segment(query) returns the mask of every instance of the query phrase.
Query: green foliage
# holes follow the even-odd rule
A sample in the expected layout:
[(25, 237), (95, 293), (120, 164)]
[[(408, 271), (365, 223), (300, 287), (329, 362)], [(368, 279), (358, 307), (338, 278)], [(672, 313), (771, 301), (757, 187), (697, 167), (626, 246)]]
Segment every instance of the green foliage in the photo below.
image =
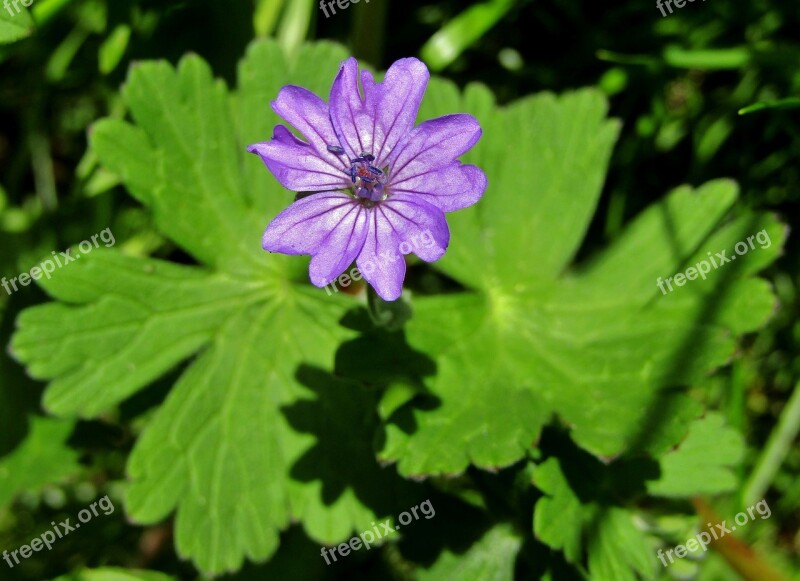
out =
[(103, 569), (85, 570), (73, 575), (60, 577), (53, 581), (173, 581), (174, 577), (168, 576), (155, 571), (149, 571), (126, 569), (107, 568)]
[[(229, 579), (485, 579), (710, 580), (733, 578), (736, 558), (719, 545), (664, 568), (656, 555), (696, 535), (700, 505), (729, 521), (756, 499), (769, 498), (772, 515), (737, 529), (755, 580), (798, 569), (790, 539), (797, 537), (800, 340), (797, 242), (788, 235), (798, 194), (796, 109), (800, 78), (792, 67), (800, 50), (792, 33), (793, 6), (778, 1), (739, 5), (694, 3), (664, 19), (653, 7), (499, 1), (353, 4), (326, 20), (312, 0), (221, 4), (207, 0), (158, 6), (143, 0), (36, 0), (29, 13), (0, 13), (0, 276), (16, 277), (43, 258), (110, 226), (119, 241), (114, 249), (98, 249), (13, 296), (0, 291), (0, 335), (10, 357), (0, 356), (0, 551), (12, 551), (108, 493), (118, 510), (40, 552), (0, 577), (20, 580), (161, 581), (225, 575)], [(284, 84), (302, 85), (325, 97), (341, 60), (352, 54), (375, 71), (414, 53), (452, 80), (432, 79), (418, 120), (464, 111), (479, 118), (484, 137), (463, 159), (486, 170), (490, 188), (477, 206), (448, 216), (453, 238), (445, 258), (430, 266), (410, 258), (403, 301), (385, 304), (356, 284), (332, 296), (308, 284), (307, 259), (263, 253), (258, 240), (267, 222), (294, 199), (244, 147), (268, 139), (279, 120), (268, 105)], [(418, 505), (427, 498), (437, 511), (328, 566), (319, 553)], [(723, 251), (734, 261), (679, 286), (674, 278)], [(761, 232), (770, 240), (737, 256), (734, 247)], [(307, 37), (346, 39), (347, 47), (327, 41), (303, 43)]]
[[(323, 502), (318, 482), (294, 483), (289, 470), (315, 441), (291, 426), (284, 409), (307, 400), (311, 392), (297, 375), (297, 363), (330, 368), (337, 344), (349, 334), (336, 323), (344, 313), (344, 302), (294, 282), (298, 269), (290, 260), (267, 256), (241, 232), (259, 233), (267, 211), (275, 212), (287, 197), (274, 185), (267, 183), (255, 158), (244, 158), (244, 145), (267, 133), (275, 119), (264, 105), (287, 82), (314, 86), (309, 68), (288, 69), (273, 66), (282, 57), (275, 43), (256, 44), (241, 67), (240, 109), (231, 115), (226, 91), (198, 57), (185, 58), (177, 71), (161, 63), (143, 64), (134, 70), (124, 92), (138, 126), (107, 120), (93, 129), (93, 144), (102, 162), (131, 182), (130, 191), (151, 208), (161, 231), (208, 267), (203, 269), (97, 251), (44, 285), (49, 294), (67, 303), (39, 306), (23, 314), (12, 349), (36, 377), (53, 380), (44, 399), (50, 412), (92, 417), (119, 403), (189, 357), (198, 354), (142, 436), (130, 460), (129, 514), (140, 523), (157, 522), (178, 508), (177, 547), (209, 573), (240, 568), (244, 556), (261, 561), (277, 548), (279, 530), (299, 518), (311, 536), (325, 543), (340, 540), (352, 529), (379, 517), (345, 486)], [(333, 71), (344, 54), (325, 45), (306, 49), (299, 62), (316, 63), (325, 58)], [(361, 475), (382, 482), (387, 476), (378, 467)]]
[[(379, 425), (369, 418), (377, 401), (352, 385), (326, 377), (339, 344), (355, 335), (338, 324), (351, 301), (306, 286), (297, 259), (265, 255), (256, 242), (265, 219), (289, 201), (256, 160), (243, 155), (245, 145), (268, 135), (276, 120), (265, 104), (286, 83), (300, 84), (321, 93), (345, 51), (327, 44), (306, 47), (292, 63), (286, 63), (276, 42), (255, 43), (239, 68), (239, 87), (234, 99), (199, 57), (185, 57), (176, 69), (160, 62), (138, 64), (131, 72), (123, 93), (134, 122), (103, 120), (92, 129), (92, 147), (105, 168), (120, 176), (132, 195), (149, 208), (161, 233), (197, 260), (199, 268), (98, 250), (41, 285), (57, 302), (24, 311), (11, 347), (35, 378), (51, 381), (44, 398), (48, 411), (66, 417), (97, 417), (192, 357), (167, 398), (147, 424), (128, 462), (127, 512), (139, 523), (157, 523), (175, 510), (177, 552), (210, 574), (241, 568), (244, 558), (263, 561), (277, 550), (280, 531), (295, 519), (320, 543), (335, 543), (382, 515), (375, 509), (390, 505), (382, 493), (403, 483), (375, 464), (368, 443)], [(762, 325), (775, 305), (770, 288), (750, 276), (778, 256), (784, 232), (771, 216), (723, 222), (736, 199), (736, 187), (726, 180), (676, 191), (637, 218), (615, 244), (573, 265), (596, 206), (619, 125), (606, 119), (605, 98), (591, 89), (556, 97), (544, 94), (498, 109), (486, 88), (471, 85), (462, 97), (451, 84), (433, 82), (421, 117), (466, 110), (480, 119), (486, 136), (467, 160), (485, 168), (492, 188), (482, 203), (453, 217), (454, 247), (436, 267), (470, 291), (416, 298), (406, 330), (409, 347), (437, 360), (437, 372), (423, 383), (437, 404), (429, 408), (405, 397), (385, 424), (385, 440), (378, 455), (407, 476), (455, 474), (472, 465), (491, 470), (519, 461), (554, 415), (567, 422), (578, 445), (599, 456), (664, 450), (684, 437), (694, 408), (674, 387), (695, 382), (730, 358), (737, 335)], [(662, 298), (654, 280), (685, 268), (706, 250), (733, 245), (749, 229), (767, 228), (775, 244), (699, 284)], [(687, 494), (687, 468), (703, 462), (692, 451), (696, 437), (704, 443), (712, 424), (664, 458), (665, 477), (651, 489), (661, 495)], [(609, 579), (622, 570), (646, 571), (641, 551), (626, 556), (612, 550), (619, 543), (588, 545), (589, 570)], [(573, 525), (594, 517), (603, 533), (622, 542), (637, 536), (625, 511), (597, 505)], [(329, 454), (360, 458), (359, 469), (346, 477), (325, 461)], [(575, 562), (579, 548), (563, 532), (549, 541)], [(678, 423), (665, 424), (650, 410), (673, 409)], [(391, 335), (382, 334), (371, 343), (374, 350), (388, 352)], [(311, 447), (340, 443), (311, 464)], [(723, 484), (707, 481), (712, 493), (730, 488), (730, 474)], [(560, 500), (571, 511), (585, 511), (573, 501)], [(423, 373), (413, 365), (403, 375)]]
[(744, 449), (741, 436), (734, 430), (726, 426), (721, 416), (713, 414), (695, 422), (691, 427), (686, 439), (674, 450), (663, 456), (661, 460), (661, 478), (647, 487), (649, 493), (658, 496), (686, 497), (704, 495), (712, 495), (734, 490), (737, 482), (733, 468), (741, 461)]
[(440, 71), (449, 65), (471, 45), (490, 29), (498, 23), (515, 4), (515, 0), (492, 0), (487, 2), (477, 4), (460, 13), (442, 28), (422, 47), (421, 52), (422, 57), (434, 71)]
[(0, 44), (5, 44), (14, 42), (22, 39), (30, 35), (33, 31), (34, 25), (29, 12), (24, 6), (19, 6), (19, 12), (15, 11), (12, 6), (10, 11), (5, 9), (0, 10)]
[[(244, 232), (256, 233), (287, 199), (253, 159), (243, 157), (244, 145), (266, 135), (275, 120), (262, 101), (290, 82), (323, 91), (316, 69), (333, 70), (346, 53), (330, 45), (309, 46), (289, 65), (275, 42), (255, 44), (240, 67), (239, 91), (234, 102), (199, 57), (186, 57), (176, 70), (163, 63), (144, 63), (133, 69), (123, 92), (136, 125), (110, 119), (93, 127), (92, 144), (102, 164), (122, 177), (132, 194), (151, 210), (160, 232), (191, 254), (205, 269), (98, 251), (42, 285), (58, 302), (23, 312), (12, 348), (36, 378), (52, 380), (44, 399), (50, 413), (93, 417), (118, 404), (188, 358), (195, 356), (146, 428), (129, 461), (128, 513), (139, 523), (155, 523), (177, 510), (176, 549), (209, 573), (238, 569), (244, 558), (264, 560), (277, 549), (279, 532), (295, 518), (319, 542), (335, 542), (378, 516), (357, 494), (357, 483), (382, 488), (393, 480), (376, 467), (343, 482), (328, 499), (317, 482), (297, 482), (291, 469), (315, 441), (293, 424), (285, 409), (305, 404), (325, 427), (326, 408), (337, 412), (327, 429), (313, 431), (319, 446), (370, 412), (370, 399), (322, 376), (318, 401), (297, 365), (330, 368), (338, 344), (353, 334), (337, 324), (349, 301), (330, 297), (302, 283), (294, 260), (264, 255)], [(763, 325), (775, 302), (768, 287), (746, 276), (767, 264), (779, 252), (782, 230), (767, 217), (748, 221), (772, 230), (775, 245), (736, 267), (743, 273), (716, 296), (726, 277), (715, 272), (703, 292), (683, 289), (657, 302), (656, 277), (680, 270), (706, 248), (717, 248), (744, 232), (741, 219), (718, 229), (737, 196), (733, 184), (717, 181), (697, 190), (679, 189), (637, 219), (615, 245), (569, 270), (593, 214), (617, 131), (598, 93), (586, 90), (556, 98), (546, 94), (497, 110), (485, 88), (473, 85), (462, 97), (449, 85), (437, 82), (430, 87), (424, 118), (459, 110), (473, 113), (490, 131), (468, 160), (486, 169), (492, 187), (485, 201), (453, 219), (454, 244), (438, 269), (472, 289), (466, 293), (417, 298), (407, 330), (410, 347), (435, 358), (439, 367), (426, 386), (440, 404), (433, 409), (404, 406), (393, 417), (412, 415), (417, 428), (409, 432), (390, 417), (381, 458), (397, 462), (404, 475), (456, 474), (471, 465), (493, 469), (518, 461), (554, 414), (568, 423), (578, 444), (597, 455), (610, 456), (676, 443), (687, 425), (651, 429), (653, 406), (675, 407), (680, 394), (666, 389), (693, 382), (727, 360), (735, 346), (734, 335)], [(665, 479), (652, 489), (661, 495), (685, 492), (687, 469), (698, 463), (690, 440), (664, 460)], [(590, 545), (589, 566), (610, 575), (625, 563), (642, 573), (641, 563)], [(618, 540), (633, 536), (628, 516), (611, 509), (599, 517), (602, 534)], [(349, 417), (336, 394), (349, 390), (355, 407)], [(719, 306), (703, 320), (695, 319), (710, 295)], [(370, 464), (370, 447), (356, 447), (350, 453)], [(576, 547), (562, 538), (554, 544), (576, 559)], [(508, 143), (515, 142), (516, 156), (506, 156)], [(727, 489), (708, 480), (712, 492)], [(343, 432), (342, 447), (354, 435)], [(324, 463), (313, 472), (326, 476)]]
[[(537, 468), (534, 479), (535, 484), (546, 494), (537, 504), (534, 513), (534, 533), (538, 539), (552, 547), (563, 551), (567, 561), (577, 564), (581, 563), (582, 551), (588, 552), (588, 578), (604, 581), (637, 579), (637, 573), (645, 578), (652, 578), (657, 563), (652, 557), (651, 548), (634, 522), (634, 516), (627, 510), (609, 504), (602, 499), (603, 495), (613, 491), (614, 486), (594, 490), (574, 479), (568, 481), (557, 459), (551, 458)], [(598, 476), (604, 469), (587, 465), (589, 475)], [(621, 474), (617, 474), (615, 485), (622, 486)]]
[[(408, 325), (409, 345), (436, 358), (439, 368), (429, 387), (442, 404), (433, 411), (412, 412), (418, 427), (412, 434), (390, 423), (382, 458), (398, 461), (403, 474), (457, 473), (471, 463), (489, 469), (518, 461), (553, 413), (573, 427), (575, 439), (587, 449), (602, 456), (614, 456), (630, 449), (643, 449), (663, 435), (648, 410), (673, 405), (669, 400), (679, 395), (665, 388), (695, 382), (728, 359), (735, 348), (734, 333), (751, 332), (766, 321), (775, 305), (773, 295), (764, 283), (717, 270), (706, 281), (662, 297), (655, 283), (697, 262), (707, 249), (730, 248), (747, 232), (768, 228), (775, 245), (747, 256), (735, 267), (748, 274), (777, 257), (785, 232), (768, 216), (723, 223), (736, 198), (736, 185), (720, 180), (694, 191), (683, 187), (638, 217), (613, 246), (569, 270), (592, 216), (616, 134), (614, 123), (606, 121), (604, 99), (588, 90), (557, 99), (547, 95), (522, 101), (499, 111), (484, 90), (474, 87), (460, 100), (452, 88), (435, 90), (423, 117), (437, 116), (447, 110), (466, 110), (478, 116), (489, 135), (467, 159), (485, 168), (492, 188), (480, 205), (455, 215), (451, 222), (455, 239), (460, 241), (436, 267), (471, 290), (463, 294), (428, 297), (414, 302), (415, 317)], [(512, 142), (516, 156), (504, 155)], [(611, 413), (616, 417), (612, 427), (605, 420)]]
[(448, 552), (443, 553), (439, 560), (429, 569), (422, 571), (417, 578), (420, 581), (442, 581), (450, 579), (479, 579), (487, 581), (510, 581), (514, 579), (513, 565), (517, 554), (521, 546), (521, 539), (507, 526), (499, 526), (490, 530), (464, 554), (458, 555)]
[(58, 482), (64, 478), (73, 474), (77, 469), (77, 454), (66, 446), (66, 441), (74, 427), (74, 422), (40, 418), (35, 418), (32, 423), (29, 434), (13, 453), (0, 459), (0, 507), (7, 506), (15, 496), (25, 491), (38, 491), (45, 485)]

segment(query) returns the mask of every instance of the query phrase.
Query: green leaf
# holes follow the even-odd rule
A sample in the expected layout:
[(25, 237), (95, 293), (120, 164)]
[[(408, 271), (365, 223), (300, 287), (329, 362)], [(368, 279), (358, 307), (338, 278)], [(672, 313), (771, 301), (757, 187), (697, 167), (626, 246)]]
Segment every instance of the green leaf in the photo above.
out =
[[(732, 181), (716, 180), (695, 190), (683, 186), (637, 216), (609, 247), (593, 249), (585, 260), (575, 261), (598, 201), (618, 126), (605, 118), (607, 103), (598, 91), (584, 90), (557, 97), (544, 93), (497, 109), (485, 88), (473, 86), (461, 97), (453, 86), (435, 83), (419, 117), (428, 118), (461, 109), (477, 116), (486, 135), (465, 160), (486, 169), (490, 187), (480, 204), (450, 216), (453, 244), (436, 267), (468, 289), (461, 293), (418, 298), (413, 304), (414, 317), (406, 327), (409, 346), (434, 358), (439, 372), (425, 383), (436, 405), (407, 406), (414, 431), (389, 421), (381, 456), (386, 461), (397, 461), (402, 475), (461, 473), (470, 463), (485, 468), (505, 467), (523, 457), (554, 414), (571, 427), (574, 440), (597, 456), (612, 457), (628, 451), (662, 449), (681, 439), (693, 414), (681, 414), (682, 426), (670, 426), (670, 400), (681, 395), (678, 388), (699, 381), (734, 355), (737, 335), (763, 326), (776, 306), (772, 291), (764, 281), (749, 277), (778, 257), (787, 232), (771, 215), (745, 216), (725, 222), (738, 194)], [(751, 250), (735, 262), (663, 295), (656, 283), (714, 254), (764, 229), (770, 236), (769, 248)]]
[(282, 17), (278, 30), (277, 36), (281, 45), (288, 54), (295, 54), (305, 40), (312, 23), (317, 5), (316, 0), (294, 0), (287, 5)]
[(0, 44), (8, 44), (24, 38), (28, 36), (33, 32), (34, 24), (29, 12), (26, 7), (18, 5), (16, 10), (11, 6), (0, 8)]
[[(53, 51), (48, 61), (45, 71), (46, 78), (50, 81), (56, 82), (61, 81), (65, 77), (70, 66), (73, 62), (84, 43), (89, 39), (91, 32), (88, 28), (79, 25), (74, 27), (70, 33), (64, 39)], [(91, 4), (83, 6), (93, 6)]]
[[(307, 260), (264, 253), (259, 242), (266, 222), (294, 199), (245, 148), (248, 144), (269, 139), (277, 118), (268, 105), (284, 84), (298, 84), (324, 95), (345, 54), (340, 47), (326, 43), (305, 47), (290, 66), (275, 42), (254, 43), (239, 70), (239, 90), (232, 96), (198, 56), (187, 56), (175, 69), (163, 62), (144, 62), (133, 67), (123, 93), (135, 123), (104, 119), (93, 128), (91, 142), (103, 168), (119, 175), (132, 194), (151, 211), (160, 231), (197, 260), (200, 266), (183, 266), (159, 260), (124, 256), (116, 250), (98, 249), (61, 269), (41, 286), (58, 301), (29, 309), (21, 314), (11, 349), (34, 377), (51, 381), (44, 396), (47, 409), (57, 415), (94, 417), (117, 405), (170, 371), (185, 366), (164, 404), (156, 410), (130, 457), (126, 509), (135, 522), (155, 524), (176, 511), (175, 540), (178, 552), (209, 574), (239, 569), (244, 559), (265, 560), (276, 551), (280, 531), (296, 520), (317, 543), (337, 543), (381, 516), (397, 513), (394, 506), (409, 490), (392, 469), (378, 466), (371, 444), (377, 426), (377, 397), (355, 386), (306, 369), (332, 369), (336, 347), (356, 333), (337, 324), (353, 301), (340, 295), (330, 297), (307, 283)], [(351, 457), (352, 469), (342, 471), (341, 456)], [(303, 409), (312, 426), (297, 417), (296, 409)]]
[(94, 417), (133, 394), (209, 343), (217, 329), (235, 313), (267, 296), (265, 286), (252, 282), (235, 280), (221, 274), (211, 274), (195, 268), (173, 265), (162, 261), (126, 257), (113, 250), (98, 249), (66, 266), (43, 285), (50, 294), (64, 302), (47, 304), (24, 311), (19, 318), (19, 330), (12, 343), (12, 349), (18, 358), (28, 363), (29, 374), (38, 379), (52, 380), (45, 394), (45, 406), (54, 414)]
[(667, 65), (678, 68), (717, 70), (739, 69), (746, 66), (753, 57), (751, 49), (744, 46), (719, 49), (687, 49), (674, 45), (670, 45), (664, 51), (663, 55), (664, 61)]
[(445, 551), (429, 569), (418, 571), (417, 576), (418, 581), (443, 581), (453, 579), (479, 579), (483, 581), (514, 581), (514, 566), (517, 555), (522, 545), (522, 541), (509, 525), (497, 525), (489, 531), (463, 554), (456, 554), (450, 551)]
[[(0, 354), (0, 427), (0, 459), (15, 450), (30, 433), (30, 422), (39, 409), (40, 387), (26, 375), (23, 369), (5, 352)], [(11, 238), (9, 246), (3, 245), (4, 252), (0, 254), (0, 269), (10, 277), (15, 275), (17, 268), (10, 254), (19, 243)], [(0, 328), (10, 331), (13, 325), (14, 312), (9, 312), (0, 300)], [(6, 240), (2, 238), (2, 243), (5, 244)], [(13, 264), (5, 264), (7, 260)]]
[(597, 527), (588, 538), (588, 566), (590, 577), (593, 581), (633, 581), (656, 578), (657, 570), (661, 566), (647, 543), (641, 530), (635, 526), (631, 513), (626, 510), (612, 507), (599, 513), (597, 520)]
[(545, 495), (536, 502), (534, 513), (534, 535), (541, 541), (551, 547), (562, 551), (568, 562), (580, 565), (586, 552), (590, 579), (600, 581), (635, 580), (641, 577), (649, 579), (654, 577), (656, 561), (643, 533), (634, 523), (634, 515), (627, 509), (610, 505), (605, 493), (625, 481), (625, 472), (620, 471), (608, 481), (604, 487), (598, 486), (598, 479), (613, 473), (613, 469), (604, 468), (599, 471), (589, 466), (589, 473), (584, 471), (585, 466), (572, 465), (573, 473), (577, 470), (584, 480), (580, 482), (570, 482), (564, 472), (565, 463), (557, 458), (550, 458), (534, 470), (534, 483)]
[(277, 24), (279, 16), (284, 4), (284, 0), (256, 0), (256, 6), (253, 17), (253, 24), (256, 36), (261, 37), (265, 37), (271, 35)]
[(551, 458), (535, 468), (534, 483), (545, 495), (537, 502), (534, 513), (533, 527), (536, 538), (553, 548), (563, 551), (568, 562), (575, 563), (579, 561), (581, 553), (581, 540), (584, 509), (578, 497), (570, 486), (559, 465), (557, 458)]
[(647, 488), (649, 493), (656, 496), (675, 497), (703, 496), (717, 494), (734, 490), (739, 482), (735, 470), (740, 464), (744, 454), (744, 442), (742, 436), (735, 430), (727, 426), (723, 416), (711, 412), (705, 417), (694, 422), (685, 440), (674, 450), (661, 458), (661, 476), (657, 481), (648, 483)]
[(473, 5), (456, 16), (430, 38), (421, 49), (421, 57), (430, 67), (434, 71), (441, 71), (455, 61), (462, 52), (474, 44), (487, 32), (497, 25), (516, 3), (516, 0), (490, 0)]
[(56, 578), (54, 581), (172, 581), (176, 578), (160, 572), (154, 571), (114, 568), (85, 569), (72, 575), (67, 575)]
[(99, 50), (98, 60), (100, 72), (105, 75), (113, 71), (119, 64), (127, 49), (131, 33), (131, 28), (125, 24), (119, 24), (104, 41)]
[(0, 508), (4, 507), (23, 491), (37, 491), (46, 485), (56, 483), (77, 473), (80, 469), (77, 452), (66, 446), (66, 441), (74, 427), (74, 422), (34, 417), (31, 421), (28, 435), (14, 452), (0, 459)]
[(782, 99), (773, 101), (759, 102), (740, 109), (738, 112), (739, 115), (744, 115), (764, 110), (775, 110), (792, 109), (800, 107), (800, 98), (796, 97)]
[(55, 18), (72, 4), (75, 3), (75, 0), (38, 0), (33, 4), (31, 11), (35, 20), (40, 26), (44, 26)]

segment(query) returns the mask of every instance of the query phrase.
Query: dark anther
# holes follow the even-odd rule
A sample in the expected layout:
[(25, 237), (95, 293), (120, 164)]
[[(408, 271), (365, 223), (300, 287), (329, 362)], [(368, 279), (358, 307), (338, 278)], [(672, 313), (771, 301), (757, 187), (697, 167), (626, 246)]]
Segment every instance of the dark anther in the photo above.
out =
[(362, 153), (361, 156), (351, 159), (351, 163), (367, 163), (371, 162), (375, 160), (374, 156), (370, 154)]
[(334, 145), (327, 145), (327, 150), (331, 153), (337, 155), (341, 155), (345, 153), (345, 151), (342, 147)]

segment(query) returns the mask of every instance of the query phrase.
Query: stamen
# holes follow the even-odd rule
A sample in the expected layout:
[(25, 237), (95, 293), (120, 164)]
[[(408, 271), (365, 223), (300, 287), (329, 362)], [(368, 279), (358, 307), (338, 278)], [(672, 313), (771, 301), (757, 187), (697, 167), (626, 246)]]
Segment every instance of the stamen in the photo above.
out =
[(342, 147), (335, 145), (327, 145), (327, 150), (331, 153), (337, 155), (342, 155), (346, 152), (345, 151)]
[(354, 185), (353, 190), (356, 197), (364, 201), (364, 203), (373, 204), (381, 201), (386, 198), (385, 191), (385, 186), (387, 179), (385, 172), (371, 163), (376, 159), (374, 155), (367, 153), (363, 153), (358, 157), (350, 159), (352, 164), (349, 170), (349, 174)]
[(371, 162), (375, 160), (375, 156), (374, 156), (370, 154), (362, 153), (361, 156), (351, 159), (351, 163), (358, 163), (360, 162), (367, 163)]

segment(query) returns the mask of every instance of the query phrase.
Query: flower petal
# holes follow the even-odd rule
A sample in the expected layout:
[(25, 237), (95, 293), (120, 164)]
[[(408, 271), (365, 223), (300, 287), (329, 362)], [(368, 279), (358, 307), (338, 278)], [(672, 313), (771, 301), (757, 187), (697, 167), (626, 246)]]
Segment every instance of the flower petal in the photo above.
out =
[(421, 61), (413, 58), (400, 59), (389, 68), (382, 83), (375, 83), (373, 76), (367, 71), (362, 72), (361, 77), (364, 96), (360, 93), (358, 83), (358, 63), (353, 57), (343, 63), (333, 84), (330, 96), (330, 111), (332, 123), (342, 145), (350, 157), (356, 157), (364, 153), (370, 153), (375, 156), (379, 166), (383, 165), (395, 147), (413, 127), (421, 101), (427, 86), (429, 75), (427, 68)]
[(407, 138), (396, 147), (389, 159), (391, 183), (397, 183), (447, 166), (477, 143), (482, 133), (480, 126), (475, 118), (467, 114), (454, 114), (433, 119), (424, 122), (410, 132)]
[(274, 128), (273, 140), (266, 142), (250, 145), (247, 150), (260, 156), (268, 168), (283, 186), (293, 191), (325, 191), (348, 187), (348, 178), (344, 169), (334, 166), (327, 160), (322, 158), (313, 147), (297, 138), (285, 126), (279, 125)]
[(358, 84), (358, 64), (355, 58), (351, 57), (342, 63), (340, 70), (332, 86), (329, 100), (331, 122), (342, 146), (350, 158), (358, 157), (363, 152), (370, 152), (372, 148), (372, 115), (366, 109), (360, 94)]
[(449, 243), (450, 234), (444, 214), (439, 208), (427, 202), (405, 194), (397, 194), (372, 209), (369, 215), (369, 232), (356, 262), (359, 270), (367, 282), (374, 287), (378, 295), (385, 300), (392, 301), (400, 297), (406, 270), (406, 265), (403, 255), (412, 252), (424, 260), (430, 262), (437, 260), (444, 254)]
[(273, 110), (296, 129), (315, 150), (321, 158), (326, 160), (332, 165), (336, 167), (348, 168), (350, 164), (345, 160), (328, 151), (327, 145), (337, 146), (339, 142), (330, 119), (329, 107), (323, 100), (312, 92), (302, 87), (290, 85), (282, 88), (276, 100), (271, 103)]
[(456, 161), (443, 168), (407, 178), (398, 182), (392, 180), (391, 190), (393, 194), (404, 193), (412, 195), (425, 200), (446, 212), (456, 211), (473, 205), (481, 198), (487, 186), (487, 177), (481, 169), (473, 165), (463, 165), (460, 161)]
[(312, 283), (320, 288), (326, 286), (345, 270), (361, 252), (368, 230), (367, 211), (353, 198), (341, 192), (322, 192), (298, 200), (277, 216), (267, 227), (262, 240), (262, 245), (265, 250), (287, 254), (312, 254), (309, 272)]
[(386, 160), (397, 145), (414, 126), (420, 105), (427, 87), (430, 76), (426, 65), (415, 58), (404, 58), (393, 63), (386, 73), (382, 83), (376, 84), (371, 74), (367, 71), (362, 71), (362, 84), (366, 106), (374, 112), (373, 138), (372, 136), (373, 152), (380, 166)]

